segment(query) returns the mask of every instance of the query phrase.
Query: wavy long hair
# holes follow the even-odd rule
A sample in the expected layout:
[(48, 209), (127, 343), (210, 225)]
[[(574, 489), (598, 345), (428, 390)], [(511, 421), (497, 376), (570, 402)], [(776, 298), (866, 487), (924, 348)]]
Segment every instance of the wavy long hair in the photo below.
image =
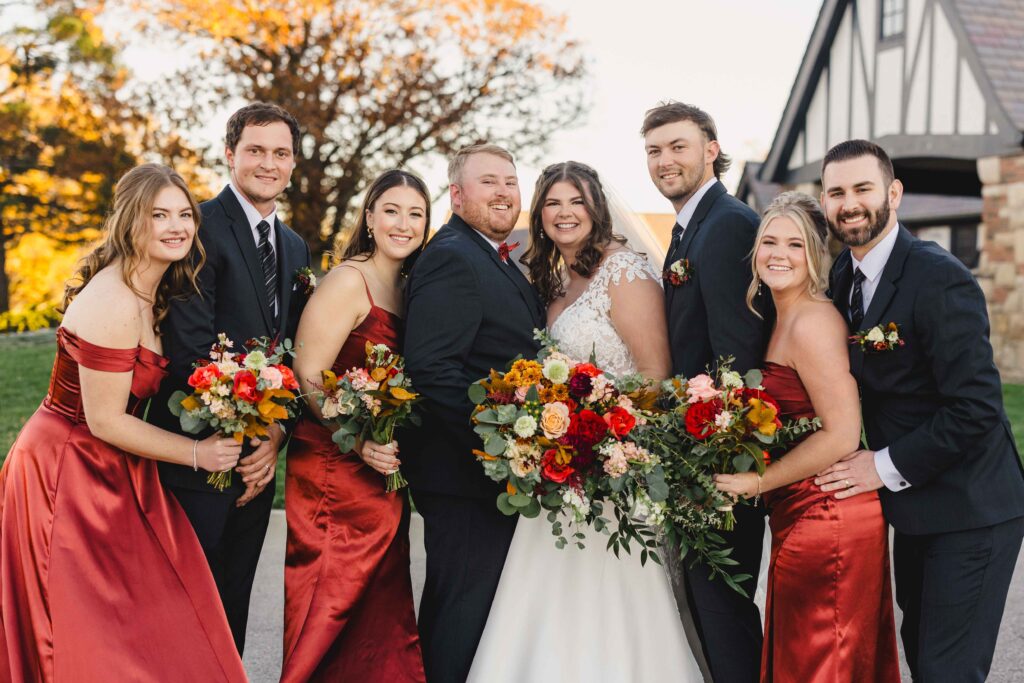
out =
[(368, 188), (354, 227), (343, 244), (340, 258), (336, 259), (335, 263), (355, 258), (368, 259), (376, 252), (376, 242), (370, 233), (366, 215), (373, 211), (377, 202), (386, 191), (394, 187), (405, 186), (411, 188), (421, 195), (425, 203), (425, 227), (422, 243), (403, 261), (402, 274), (408, 274), (419, 255), (425, 247), (430, 228), (431, 214), (431, 203), (429, 193), (423, 180), (411, 172), (399, 169), (392, 169), (384, 172), (375, 179)]
[[(519, 261), (528, 267), (530, 278), (545, 305), (565, 293), (565, 276), (567, 267), (586, 278), (593, 275), (600, 263), (606, 248), (612, 241), (624, 245), (627, 239), (615, 233), (607, 199), (596, 171), (587, 165), (573, 161), (551, 164), (543, 170), (535, 185), (530, 212), (529, 237), (529, 247)], [(592, 231), (585, 242), (577, 252), (574, 263), (567, 266), (555, 244), (544, 234), (542, 216), (544, 203), (552, 187), (559, 182), (569, 182), (582, 194), (585, 209), (593, 223)]]
[(183, 299), (194, 293), (198, 294), (197, 274), (205, 262), (205, 252), (199, 237), (200, 212), (197, 203), (182, 177), (171, 168), (156, 163), (146, 163), (131, 169), (118, 182), (115, 188), (112, 209), (105, 222), (103, 241), (80, 261), (75, 272), (66, 284), (60, 311), (64, 312), (73, 300), (99, 271), (116, 262), (119, 266), (122, 280), (141, 299), (148, 301), (148, 296), (136, 288), (132, 282), (133, 276), (146, 257), (147, 244), (152, 236), (151, 214), (157, 196), (165, 187), (175, 187), (182, 191), (190, 204), (196, 229), (190, 251), (184, 258), (171, 264), (163, 275), (153, 302), (154, 330), (158, 335), (160, 322), (165, 318), (171, 299)]
[(759, 316), (763, 317), (754, 304), (761, 282), (757, 269), (756, 256), (768, 225), (775, 219), (781, 217), (789, 218), (801, 229), (804, 245), (804, 252), (808, 271), (807, 291), (813, 298), (822, 293), (828, 288), (828, 274), (831, 259), (827, 242), (828, 229), (825, 217), (818, 202), (812, 196), (796, 191), (788, 191), (777, 196), (766, 209), (759, 225), (751, 255), (752, 280), (747, 292), (746, 301), (749, 309)]

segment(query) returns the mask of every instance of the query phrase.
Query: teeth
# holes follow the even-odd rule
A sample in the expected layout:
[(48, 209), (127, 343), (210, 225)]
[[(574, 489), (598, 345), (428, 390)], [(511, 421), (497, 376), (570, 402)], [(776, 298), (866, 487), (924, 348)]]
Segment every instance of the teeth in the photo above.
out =
[(792, 268), (787, 266), (773, 265), (769, 265), (768, 268), (771, 271), (783, 271), (783, 272), (792, 270)]
[(492, 209), (501, 210), (508, 210), (511, 206), (507, 204), (496, 204), (491, 206)]
[(556, 228), (561, 229), (570, 229), (578, 227), (579, 223), (556, 223)]

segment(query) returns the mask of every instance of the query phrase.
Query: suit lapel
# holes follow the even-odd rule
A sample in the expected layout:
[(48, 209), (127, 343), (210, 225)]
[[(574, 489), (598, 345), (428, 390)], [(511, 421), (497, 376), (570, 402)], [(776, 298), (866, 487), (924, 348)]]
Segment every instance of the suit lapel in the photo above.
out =
[(458, 216), (453, 214), (448, 222), (454, 229), (459, 230), (468, 236), (480, 249), (484, 251), (497, 268), (515, 285), (531, 313), (535, 326), (544, 328), (544, 317), (543, 308), (535, 291), (521, 271), (513, 264), (503, 263), (494, 247), (481, 235), (467, 224)]
[(849, 308), (850, 290), (852, 283), (851, 256), (849, 249), (845, 248), (837, 258), (834, 269), (833, 285), (831, 295), (834, 304), (849, 326)]
[(275, 224), (276, 242), (275, 246), (278, 265), (278, 276), (279, 324), (278, 336), (283, 337), (288, 324), (290, 308), (295, 281), (294, 274), (298, 266), (297, 262), (292, 258), (293, 254), (286, 244), (285, 231), (287, 227), (283, 222), (277, 219)]
[(230, 222), (230, 227), (247, 267), (261, 312), (268, 330), (274, 331), (273, 317), (266, 294), (266, 285), (252, 230), (242, 208), (230, 187), (225, 187), (217, 198)]
[(725, 187), (720, 181), (716, 181), (708, 190), (701, 199), (694, 213), (685, 229), (684, 234), (677, 250), (680, 258), (687, 258), (689, 254), (689, 249), (715, 201), (722, 195), (726, 193)]

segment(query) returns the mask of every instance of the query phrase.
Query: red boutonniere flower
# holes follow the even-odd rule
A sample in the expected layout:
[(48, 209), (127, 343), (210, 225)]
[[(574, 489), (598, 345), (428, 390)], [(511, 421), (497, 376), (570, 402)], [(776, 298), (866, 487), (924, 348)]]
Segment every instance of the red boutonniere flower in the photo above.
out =
[(510, 244), (506, 242), (502, 242), (498, 248), (498, 254), (503, 263), (508, 263), (511, 252), (519, 246), (520, 242), (514, 242)]
[(310, 296), (314, 291), (318, 283), (316, 276), (312, 269), (307, 265), (296, 270), (294, 277), (296, 288), (306, 296)]
[(687, 258), (683, 258), (676, 261), (669, 265), (663, 272), (663, 280), (668, 284), (675, 287), (680, 286), (690, 280), (693, 275), (693, 268)]

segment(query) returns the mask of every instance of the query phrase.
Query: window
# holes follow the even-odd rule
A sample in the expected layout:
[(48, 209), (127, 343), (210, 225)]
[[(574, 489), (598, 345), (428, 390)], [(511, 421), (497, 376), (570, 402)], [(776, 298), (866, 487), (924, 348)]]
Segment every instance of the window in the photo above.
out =
[(880, 39), (884, 41), (890, 39), (902, 37), (905, 30), (906, 8), (906, 0), (881, 0), (880, 29)]

